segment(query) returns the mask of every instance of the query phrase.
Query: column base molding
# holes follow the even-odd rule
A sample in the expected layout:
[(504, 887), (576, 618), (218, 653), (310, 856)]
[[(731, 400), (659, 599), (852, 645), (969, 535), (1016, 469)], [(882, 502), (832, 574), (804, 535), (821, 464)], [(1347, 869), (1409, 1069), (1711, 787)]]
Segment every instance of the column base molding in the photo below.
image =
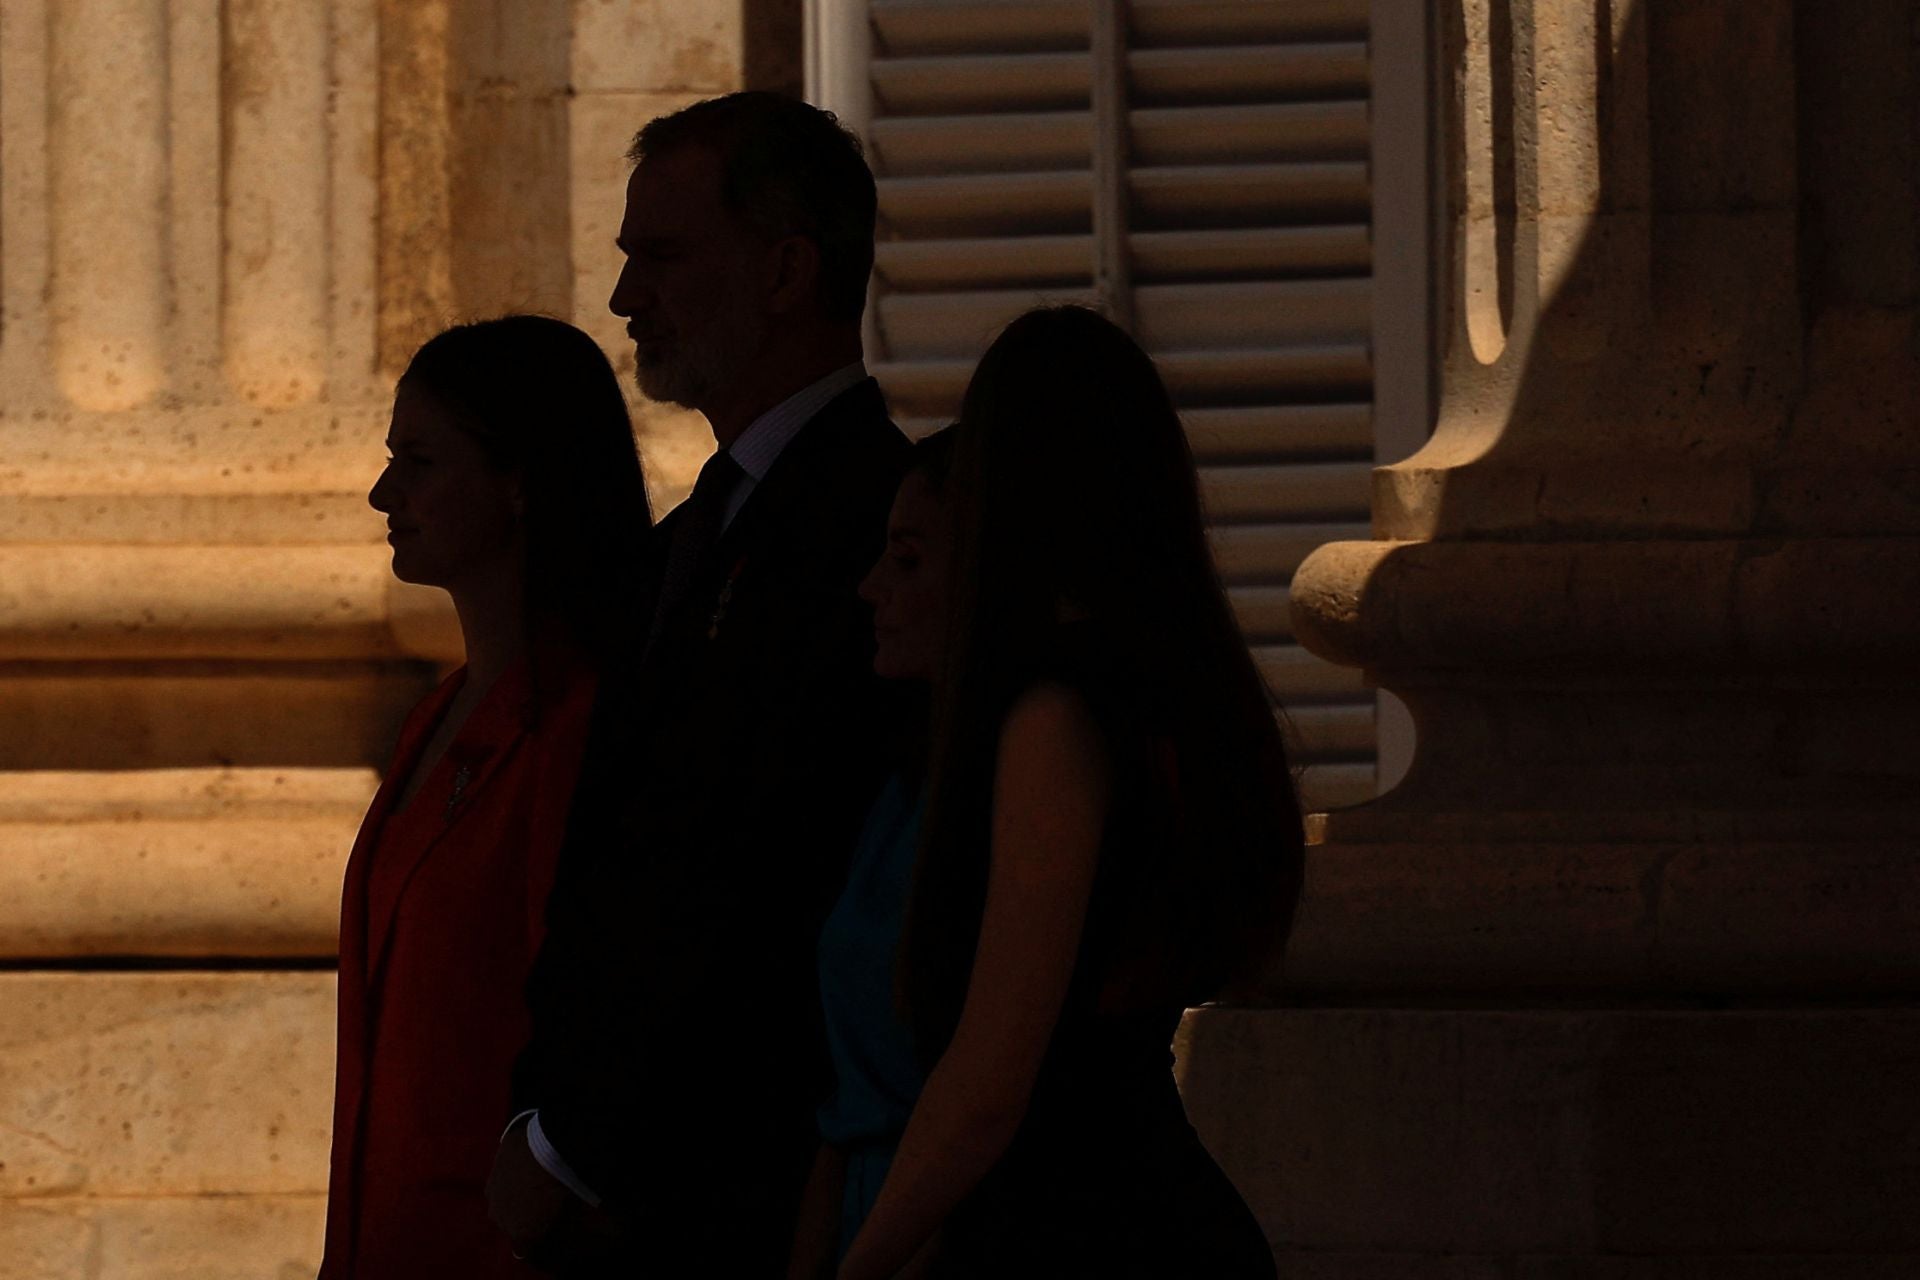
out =
[(1263, 1222), (1286, 1277), (1345, 1280), (1882, 1280), (1920, 1273), (1920, 1179), (1913, 1138), (1920, 1130), (1920, 1011), (1886, 1006), (1856, 1009), (1667, 1010), (1623, 1007), (1571, 1009), (1202, 1009), (1189, 1012), (1176, 1046), (1183, 1097), (1197, 1130)]
[(1634, 1002), (1668, 999), (1684, 1003), (1814, 998), (1844, 991), (1849, 999), (1920, 996), (1920, 879), (1912, 874), (1920, 833), (1875, 841), (1724, 842), (1715, 841), (1567, 842), (1544, 830), (1537, 839), (1491, 843), (1452, 842), (1318, 843), (1309, 847), (1305, 888), (1286, 954), (1268, 979), (1272, 991), (1289, 1000), (1429, 1001), (1437, 998), (1585, 1000), (1631, 992)]

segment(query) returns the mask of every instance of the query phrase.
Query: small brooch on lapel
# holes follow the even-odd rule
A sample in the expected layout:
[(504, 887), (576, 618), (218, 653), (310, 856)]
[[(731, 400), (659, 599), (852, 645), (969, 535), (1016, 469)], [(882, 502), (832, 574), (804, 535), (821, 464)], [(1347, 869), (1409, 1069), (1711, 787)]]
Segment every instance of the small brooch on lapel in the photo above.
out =
[(466, 788), (472, 779), (472, 768), (468, 763), (462, 763), (455, 773), (443, 815), (443, 822), (450, 823), (460, 803)]
[(470, 801), (473, 783), (493, 755), (496, 748), (492, 743), (461, 743), (449, 749), (448, 756), (456, 766), (443, 813), (443, 823), (450, 824), (458, 817), (464, 805)]
[(709, 641), (716, 640), (732, 601), (735, 584), (746, 566), (746, 560), (744, 557), (736, 561), (723, 583), (716, 599), (715, 606), (710, 616), (706, 634)]

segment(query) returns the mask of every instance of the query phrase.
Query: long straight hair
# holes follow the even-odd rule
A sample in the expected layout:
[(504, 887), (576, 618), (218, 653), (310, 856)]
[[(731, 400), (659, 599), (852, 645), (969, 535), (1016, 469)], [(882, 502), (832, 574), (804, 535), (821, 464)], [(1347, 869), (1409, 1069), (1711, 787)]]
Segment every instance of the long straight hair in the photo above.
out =
[(922, 1053), (936, 1057), (952, 1034), (965, 995), (984, 904), (993, 777), (1004, 716), (1061, 646), (1063, 626), (1091, 632), (1118, 662), (1126, 722), (1148, 727), (1169, 750), (1177, 819), (1164, 848), (1147, 849), (1103, 925), (1120, 978), (1140, 1002), (1156, 1006), (1203, 1003), (1241, 975), (1288, 930), (1297, 897), (1304, 853), (1301, 819), (1273, 706), (1225, 598), (1209, 549), (1192, 457), (1178, 416), (1153, 362), (1125, 332), (1086, 308), (1064, 307), (1032, 311), (1011, 323), (985, 353), (965, 392), (946, 492), (954, 538), (950, 632), (933, 702), (929, 808), (903, 945), (903, 991)]
[(623, 391), (605, 355), (589, 335), (563, 321), (540, 315), (520, 314), (455, 326), (431, 338), (416, 352), (401, 378), (447, 410), (456, 426), (477, 441), (492, 465), (521, 475), (526, 545), (526, 633), (531, 640), (556, 627), (595, 659), (607, 659), (630, 623), (636, 567), (652, 517)]

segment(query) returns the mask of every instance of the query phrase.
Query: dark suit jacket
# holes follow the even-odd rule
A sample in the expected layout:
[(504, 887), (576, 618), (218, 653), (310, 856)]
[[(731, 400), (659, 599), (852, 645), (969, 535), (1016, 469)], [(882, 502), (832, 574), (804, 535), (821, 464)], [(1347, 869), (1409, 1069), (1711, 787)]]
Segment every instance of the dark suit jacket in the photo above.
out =
[[(814, 951), (818, 928), (838, 889), (861, 815), (880, 779), (888, 695), (873, 675), (870, 613), (855, 590), (883, 547), (886, 517), (908, 450), (871, 379), (835, 399), (796, 435), (737, 514), (637, 671), (604, 695), (548, 914), (548, 938), (528, 986), (535, 1036), (515, 1078), (518, 1103), (539, 1108), (547, 1137), (623, 1228), (630, 1264), (666, 1274), (776, 1275), (784, 1265), (795, 1207), (813, 1149), (812, 1112), (825, 1086)], [(677, 523), (670, 514), (656, 530), (654, 578)]]
[(528, 1017), (512, 994), (525, 984), (543, 929), (543, 914), (589, 731), (596, 679), (582, 655), (543, 643), (539, 657), (544, 698), (537, 718), (530, 715), (535, 673), (525, 660), (501, 675), (404, 811), (394, 812), (400, 791), (465, 677), (456, 673), (410, 714), (391, 766), (362, 826), (345, 873), (340, 936), (336, 1089), (323, 1280), (394, 1280), (443, 1275), (479, 1280), (532, 1277), (489, 1221), (483, 1189), (493, 1158), (511, 1065), (527, 1040)]

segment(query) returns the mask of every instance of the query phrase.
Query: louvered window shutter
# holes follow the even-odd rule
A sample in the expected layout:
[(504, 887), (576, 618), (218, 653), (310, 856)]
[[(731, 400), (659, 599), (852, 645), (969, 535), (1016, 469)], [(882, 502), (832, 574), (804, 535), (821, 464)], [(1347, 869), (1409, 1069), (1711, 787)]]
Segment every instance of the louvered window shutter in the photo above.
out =
[(1102, 307), (1128, 326), (1159, 364), (1181, 409), (1200, 469), (1219, 566), (1260, 666), (1286, 711), (1306, 802), (1314, 810), (1356, 803), (1374, 794), (1374, 699), (1355, 673), (1323, 663), (1291, 642), (1287, 584), (1298, 561), (1325, 540), (1367, 538), (1370, 458), (1367, 0), (817, 0), (840, 10), (841, 25), (815, 20), (815, 38), (855, 47), (824, 52), (845, 68), (824, 100), (863, 131), (879, 182), (880, 223), (869, 359), (901, 424), (916, 435), (950, 421), (975, 360), (1000, 326), (1033, 305), (1074, 301)]

